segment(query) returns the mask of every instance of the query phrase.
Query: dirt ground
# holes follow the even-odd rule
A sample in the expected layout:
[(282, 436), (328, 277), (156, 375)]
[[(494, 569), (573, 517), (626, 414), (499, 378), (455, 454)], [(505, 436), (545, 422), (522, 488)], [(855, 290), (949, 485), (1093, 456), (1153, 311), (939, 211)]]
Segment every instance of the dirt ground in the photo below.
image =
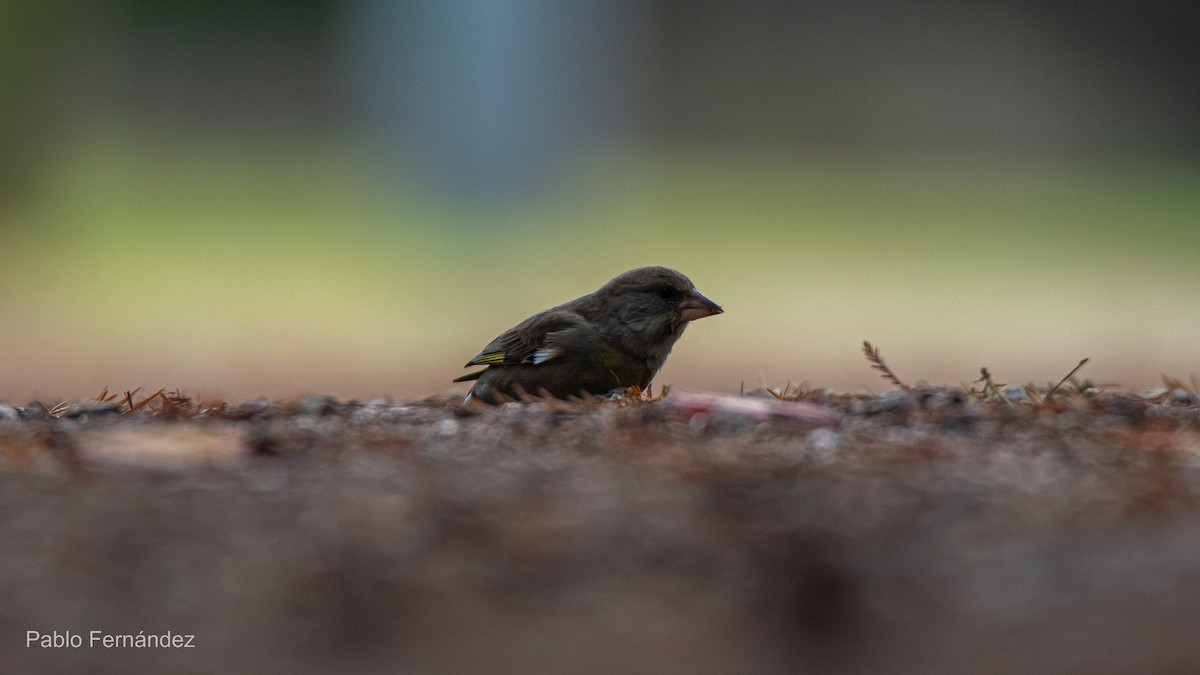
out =
[[(1185, 673), (1200, 668), (1200, 400), (1183, 388), (1147, 394), (1071, 390), (1046, 401), (1044, 393), (925, 388), (874, 396), (797, 391), (784, 396), (819, 406), (825, 416), (798, 415), (764, 391), (746, 398), (761, 408), (682, 405), (667, 398), (573, 404), (515, 403), (484, 410), (460, 410), (458, 399), (359, 403), (314, 396), (289, 403), (206, 404), (182, 396), (122, 397), (58, 407), (0, 405), (0, 672), (18, 672), (761, 673)], [(92, 630), (104, 635), (191, 634), (194, 648), (89, 645)], [(83, 637), (79, 647), (42, 647), (38, 638), (69, 633)]]

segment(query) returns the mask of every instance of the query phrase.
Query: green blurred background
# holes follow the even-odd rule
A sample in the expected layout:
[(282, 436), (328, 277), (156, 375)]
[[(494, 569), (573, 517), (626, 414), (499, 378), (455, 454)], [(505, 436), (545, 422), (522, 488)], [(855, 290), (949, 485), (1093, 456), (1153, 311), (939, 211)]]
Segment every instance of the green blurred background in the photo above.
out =
[(165, 387), (230, 399), (318, 392), (357, 398), (386, 394), (402, 399), (451, 391), (461, 365), (493, 337), (535, 311), (589, 292), (620, 271), (653, 263), (679, 268), (727, 312), (690, 327), (657, 382), (728, 391), (792, 381), (814, 387), (886, 390), (858, 352), (864, 338), (878, 345), (901, 378), (951, 384), (973, 381), (982, 365), (1007, 384), (1057, 380), (1086, 355), (1093, 361), (1081, 375), (1138, 389), (1200, 370), (1200, 7), (1192, 2), (809, 2), (795, 3), (371, 0), (266, 2), (113, 0), (92, 3), (0, 1), (0, 400), (94, 396), (103, 388)]

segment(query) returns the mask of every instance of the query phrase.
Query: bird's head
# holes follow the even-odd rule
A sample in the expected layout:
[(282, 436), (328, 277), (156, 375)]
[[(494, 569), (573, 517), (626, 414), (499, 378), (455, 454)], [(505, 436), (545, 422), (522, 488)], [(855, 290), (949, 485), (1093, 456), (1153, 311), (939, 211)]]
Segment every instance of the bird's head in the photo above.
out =
[(629, 271), (614, 278), (597, 292), (604, 305), (628, 328), (647, 337), (680, 333), (687, 322), (723, 312), (722, 308), (699, 292), (688, 278), (675, 270), (663, 267), (646, 267)]

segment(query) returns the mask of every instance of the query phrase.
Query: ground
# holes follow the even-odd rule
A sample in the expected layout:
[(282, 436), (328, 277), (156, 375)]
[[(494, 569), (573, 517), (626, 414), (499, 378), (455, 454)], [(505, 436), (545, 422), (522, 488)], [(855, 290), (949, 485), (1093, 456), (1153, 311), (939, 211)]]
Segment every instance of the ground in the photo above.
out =
[[(205, 403), (174, 394), (103, 396), (83, 405), (0, 407), (0, 671), (87, 672), (726, 673), (865, 673), (1194, 672), (1200, 665), (1200, 527), (1200, 400), (1182, 386), (1142, 395), (1070, 386), (1047, 397), (1047, 389), (904, 388), (878, 397), (816, 391), (752, 392), (743, 398), (689, 399), (684, 392), (577, 403), (539, 402), (463, 409), (459, 398), (358, 403), (316, 396), (289, 402)], [(89, 647), (92, 630), (111, 635), (193, 634), (193, 649)], [(80, 648), (27, 646), (29, 632), (83, 635)]]

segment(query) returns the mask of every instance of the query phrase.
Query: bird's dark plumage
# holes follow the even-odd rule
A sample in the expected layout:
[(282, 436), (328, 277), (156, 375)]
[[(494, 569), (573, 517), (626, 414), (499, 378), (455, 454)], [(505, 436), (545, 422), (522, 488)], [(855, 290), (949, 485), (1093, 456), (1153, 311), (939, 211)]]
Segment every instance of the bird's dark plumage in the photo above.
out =
[(467, 366), (483, 365), (487, 368), (461, 377), (454, 381), (476, 380), (468, 398), (493, 403), (522, 395), (546, 393), (559, 399), (583, 393), (604, 394), (616, 389), (637, 386), (646, 389), (690, 321), (722, 312), (721, 308), (698, 292), (686, 276), (665, 267), (645, 267), (621, 274), (593, 293), (534, 315), (490, 342)]

